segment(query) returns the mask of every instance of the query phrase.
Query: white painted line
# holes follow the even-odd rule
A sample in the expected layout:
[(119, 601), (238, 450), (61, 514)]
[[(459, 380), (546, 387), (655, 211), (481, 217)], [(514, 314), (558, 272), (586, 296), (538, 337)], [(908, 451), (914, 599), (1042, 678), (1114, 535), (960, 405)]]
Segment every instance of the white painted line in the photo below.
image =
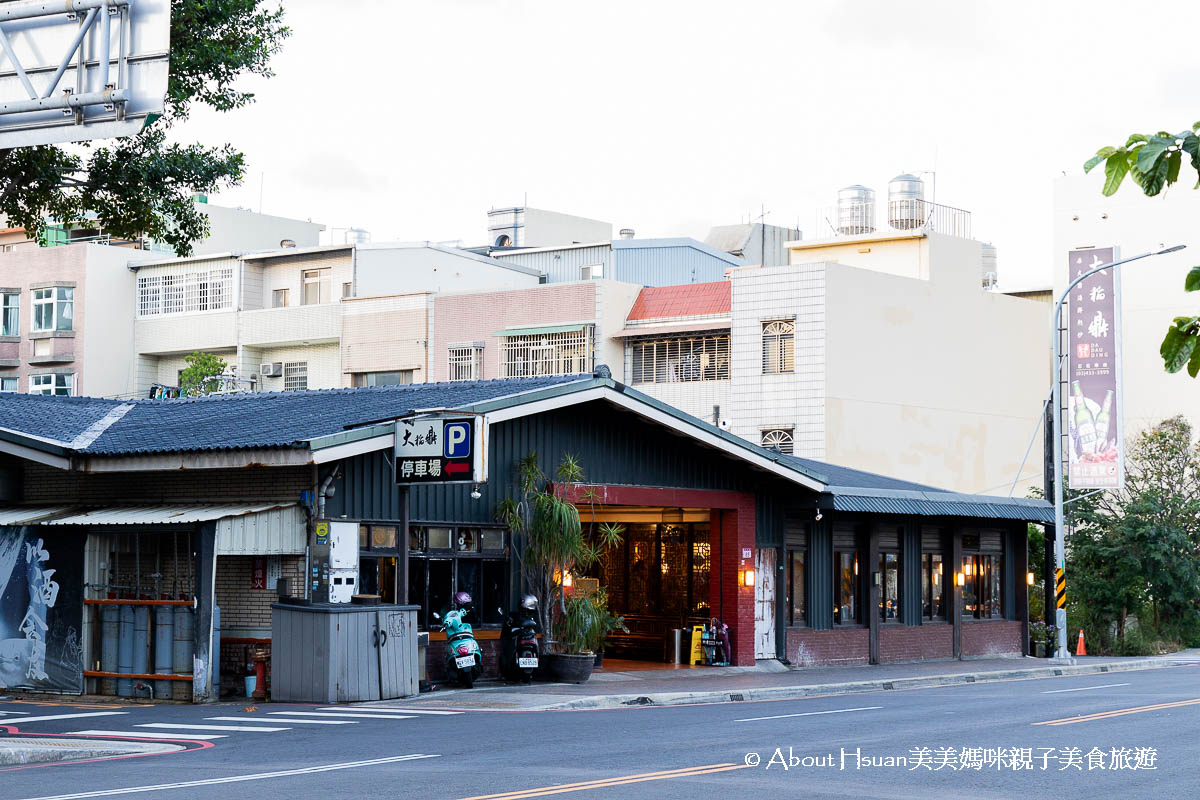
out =
[(884, 707), (860, 707), (862, 708), (839, 709), (834, 710), (810, 712), (751, 718), (734, 720), (737, 722), (744, 722), (770, 720), (798, 717), (820, 715), (855, 712), (881, 709)]
[(31, 712), (13, 711), (0, 711), (0, 715), (9, 715), (13, 714), (22, 715), (27, 715)]
[(229, 725), (174, 724), (169, 723), (149, 723), (136, 725), (136, 727), (143, 728), (203, 730), (222, 731), (245, 731), (272, 732), (288, 730), (291, 728), (282, 727), (241, 726)]
[(351, 707), (344, 707), (327, 707), (316, 709), (320, 711), (341, 711), (364, 712), (391, 712), (422, 715), (459, 715), (465, 712), (459, 711), (416, 709), (412, 708), (382, 707), (363, 706)]
[(65, 719), (82, 718), (117, 715), (123, 715), (130, 712), (86, 712), (84, 713), (63, 714), (27, 717), (11, 720), (11, 722), (25, 724), (40, 721), (47, 721)]
[[(207, 717), (206, 720), (240, 722), (260, 722), (277, 723), (281, 721), (244, 716), (239, 717), (235, 716), (219, 716), (215, 717)], [(336, 725), (356, 724), (356, 722), (351, 720), (319, 720), (297, 719), (289, 719), (287, 724), (303, 724)]]
[(89, 730), (71, 732), (70, 735), (110, 736), (167, 739), (193, 739), (206, 740), (226, 738), (226, 734), (207, 734), (179, 733), (144, 731)]
[(1119, 687), (1131, 685), (1129, 683), (1120, 683), (1114, 684), (1093, 686), (1055, 690), (1040, 692), (1044, 694), (1084, 691), (1088, 690)]
[(81, 800), (88, 798), (161, 791), (202, 786), (233, 783), (357, 768), (361, 767), (439, 757), (435, 754), (411, 754), (353, 762), (347, 762), (282, 771), (206, 779), (174, 783), (139, 786), (28, 798), (23, 800)]
[(396, 720), (413, 718), (406, 715), (382, 714), (356, 713), (357, 714), (321, 712), (303, 712), (286, 711), (282, 712), (268, 712), (272, 715), (297, 716), (308, 716), (325, 718), (348, 717), (354, 719), (361, 719), (365, 718), (378, 719), (391, 719)]

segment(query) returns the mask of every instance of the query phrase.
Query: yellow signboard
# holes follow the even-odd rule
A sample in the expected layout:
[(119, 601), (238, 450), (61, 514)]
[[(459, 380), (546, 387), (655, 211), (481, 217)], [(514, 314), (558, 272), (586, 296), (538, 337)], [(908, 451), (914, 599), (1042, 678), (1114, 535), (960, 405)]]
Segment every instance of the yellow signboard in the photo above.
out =
[(701, 625), (697, 625), (692, 627), (691, 642), (691, 651), (689, 663), (693, 665), (703, 665), (705, 662), (705, 656), (702, 641), (705, 631), (705, 626)]

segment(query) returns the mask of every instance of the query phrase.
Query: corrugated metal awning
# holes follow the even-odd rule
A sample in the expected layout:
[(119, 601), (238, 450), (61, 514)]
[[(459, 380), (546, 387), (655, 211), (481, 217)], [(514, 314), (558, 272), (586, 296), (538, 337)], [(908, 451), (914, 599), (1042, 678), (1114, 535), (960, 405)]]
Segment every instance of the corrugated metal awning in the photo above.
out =
[(534, 335), (558, 333), (573, 332), (581, 330), (585, 327), (585, 323), (578, 323), (576, 324), (558, 325), (504, 329), (495, 332), (493, 336), (505, 337), (514, 336)]
[(829, 486), (824, 497), (831, 498), (833, 510), (853, 512), (898, 515), (939, 516), (953, 516), (1020, 521), (1039, 523), (1054, 523), (1054, 510), (1047, 501), (1029, 498), (1011, 498), (983, 495), (973, 495), (943, 492), (925, 492), (886, 490), (870, 490), (845, 487)]
[(731, 320), (727, 317), (717, 319), (710, 319), (626, 328), (610, 335), (614, 338), (641, 336), (648, 336), (710, 330), (728, 330), (731, 326)]
[(111, 507), (83, 509), (40, 522), (41, 525), (126, 525), (183, 524), (217, 520), (227, 517), (236, 517), (296, 505), (292, 503), (279, 503), (263, 504), (216, 505), (204, 504)]
[(68, 507), (55, 507), (23, 508), (18, 507), (0, 509), (0, 525), (6, 526), (28, 524), (42, 518), (58, 515), (68, 511)]

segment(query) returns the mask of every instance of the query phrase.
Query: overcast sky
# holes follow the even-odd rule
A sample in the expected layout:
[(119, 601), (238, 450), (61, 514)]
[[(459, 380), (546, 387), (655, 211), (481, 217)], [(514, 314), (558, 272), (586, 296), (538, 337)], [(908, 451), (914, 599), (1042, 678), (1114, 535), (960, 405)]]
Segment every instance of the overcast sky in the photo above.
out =
[(484, 244), (486, 209), (523, 204), (602, 219), (645, 236), (688, 235), (703, 238), (710, 225), (738, 222), (765, 206), (769, 221), (812, 229), (816, 208), (832, 205), (839, 187), (861, 182), (885, 194), (888, 180), (901, 171), (937, 170), (936, 201), (972, 211), (976, 237), (997, 244), (1002, 283), (1029, 283), (1049, 273), (1052, 181), (1105, 144), (1120, 144), (1132, 130), (1183, 129), (1200, 117), (1194, 42), (1200, 7), (1181, 4), (1156, 15), (1111, 2), (879, 2), (752, 2), (444, 0), (285, 0), (292, 37), (274, 63), (276, 78), (246, 83), (258, 96), (256, 105), (226, 114), (198, 114), (183, 130), (186, 137), (205, 142), (230, 141), (246, 153), (250, 168), (243, 186), (210, 198), (213, 203), (260, 208), (263, 212), (370, 230), (375, 241), (463, 239), (467, 244)]

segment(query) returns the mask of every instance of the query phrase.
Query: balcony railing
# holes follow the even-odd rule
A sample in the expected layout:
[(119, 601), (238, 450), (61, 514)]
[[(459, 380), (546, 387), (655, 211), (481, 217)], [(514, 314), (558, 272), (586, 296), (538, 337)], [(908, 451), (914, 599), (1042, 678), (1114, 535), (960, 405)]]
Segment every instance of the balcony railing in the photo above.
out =
[(890, 201), (845, 204), (818, 210), (811, 238), (816, 239), (836, 238), (877, 233), (921, 233), (931, 232), (971, 239), (971, 215), (968, 211), (913, 198)]

